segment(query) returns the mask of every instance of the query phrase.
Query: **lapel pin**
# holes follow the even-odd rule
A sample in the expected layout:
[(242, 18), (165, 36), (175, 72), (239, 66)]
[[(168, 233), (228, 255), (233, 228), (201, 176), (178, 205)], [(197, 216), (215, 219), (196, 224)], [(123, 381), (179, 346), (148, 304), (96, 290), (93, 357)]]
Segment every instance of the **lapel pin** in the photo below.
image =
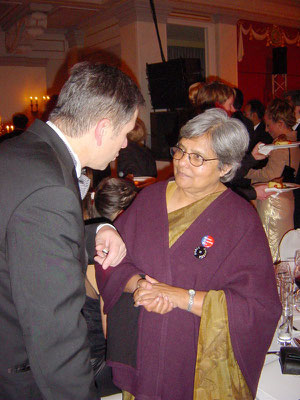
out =
[(212, 236), (206, 235), (201, 239), (201, 242), (202, 246), (199, 246), (195, 248), (194, 252), (194, 256), (199, 259), (202, 259), (206, 257), (207, 253), (207, 249), (213, 246), (214, 244), (214, 239)]
[(213, 246), (214, 244), (214, 238), (211, 236), (207, 235), (205, 236), (201, 239), (201, 243), (203, 247), (209, 248)]
[(206, 257), (207, 252), (205, 247), (201, 246), (199, 246), (195, 248), (194, 252), (194, 256), (199, 259), (204, 259), (202, 258)]

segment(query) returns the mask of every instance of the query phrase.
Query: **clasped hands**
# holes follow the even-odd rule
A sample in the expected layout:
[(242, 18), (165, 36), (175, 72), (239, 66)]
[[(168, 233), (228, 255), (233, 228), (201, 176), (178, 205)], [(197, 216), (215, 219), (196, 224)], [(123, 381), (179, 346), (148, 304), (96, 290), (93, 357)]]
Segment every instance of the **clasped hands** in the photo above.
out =
[(176, 296), (178, 288), (162, 283), (153, 278), (152, 278), (147, 275), (146, 274), (145, 279), (142, 278), (137, 281), (137, 289), (134, 291), (133, 296), (135, 303), (135, 307), (142, 306), (149, 312), (154, 312), (160, 314), (165, 314), (171, 311), (178, 306), (176, 300)]

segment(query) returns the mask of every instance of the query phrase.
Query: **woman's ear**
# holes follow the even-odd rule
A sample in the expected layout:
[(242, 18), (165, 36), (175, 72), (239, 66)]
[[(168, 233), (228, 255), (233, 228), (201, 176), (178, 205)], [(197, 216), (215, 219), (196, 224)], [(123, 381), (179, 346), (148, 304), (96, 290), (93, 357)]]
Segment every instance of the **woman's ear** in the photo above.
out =
[(224, 165), (222, 169), (220, 171), (220, 178), (227, 174), (232, 168), (232, 165)]
[(280, 130), (283, 130), (286, 126), (284, 121), (282, 120), (278, 120), (277, 123)]

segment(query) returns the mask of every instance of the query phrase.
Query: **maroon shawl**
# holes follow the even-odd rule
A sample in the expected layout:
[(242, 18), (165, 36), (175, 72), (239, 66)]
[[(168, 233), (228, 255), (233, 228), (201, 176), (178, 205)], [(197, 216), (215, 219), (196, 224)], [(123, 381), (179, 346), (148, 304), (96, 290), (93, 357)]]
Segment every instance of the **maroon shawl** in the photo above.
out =
[[(212, 290), (224, 290), (226, 297), (230, 334), (235, 357), (254, 398), (265, 355), (273, 336), (281, 309), (277, 293), (272, 261), (266, 237), (260, 221), (253, 207), (229, 189), (222, 194), (201, 214), (181, 237), (169, 249), (168, 218), (166, 204), (166, 182), (161, 182), (143, 189), (132, 205), (118, 220), (116, 225), (127, 246), (127, 256), (119, 266), (103, 271), (99, 265), (96, 269), (98, 286), (105, 303), (104, 312), (108, 314), (120, 297), (129, 278), (135, 274), (146, 273), (159, 281), (182, 288), (207, 291)], [(123, 389), (144, 400), (164, 399), (181, 400), (192, 399), (200, 318), (184, 310), (176, 309), (164, 315), (148, 312), (141, 306), (138, 318), (137, 361), (136, 369), (122, 362), (112, 362), (115, 384)], [(207, 250), (207, 256), (200, 260), (194, 256), (194, 249), (201, 244), (201, 239), (208, 234), (214, 238), (214, 245)]]

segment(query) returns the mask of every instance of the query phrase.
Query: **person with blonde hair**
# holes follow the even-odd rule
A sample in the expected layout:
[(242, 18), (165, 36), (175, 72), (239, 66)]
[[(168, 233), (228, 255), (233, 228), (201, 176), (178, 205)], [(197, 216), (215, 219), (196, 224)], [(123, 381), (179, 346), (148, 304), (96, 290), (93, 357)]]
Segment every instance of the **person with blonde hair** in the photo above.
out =
[(199, 113), (203, 112), (208, 109), (213, 108), (220, 108), (225, 110), (230, 117), (235, 110), (233, 106), (235, 95), (235, 90), (231, 87), (221, 82), (217, 81), (212, 81), (214, 82), (207, 83), (200, 87), (197, 94), (196, 105)]
[[(294, 210), (294, 200), (292, 191), (280, 194), (276, 197), (271, 196), (267, 200), (261, 201), (257, 200), (257, 209), (261, 219), (268, 238), (274, 262), (279, 260), (279, 243), (284, 234), (289, 230), (294, 228), (293, 216)], [(267, 182), (280, 179), (286, 182), (294, 182), (295, 178), (295, 172), (299, 167), (300, 152), (299, 147), (289, 149), (285, 148), (279, 148), (271, 152), (268, 158), (268, 163), (264, 168), (256, 170), (252, 168), (245, 177), (251, 179), (251, 183), (267, 183)], [(296, 132), (292, 129), (295, 123), (294, 109), (288, 102), (280, 99), (274, 99), (268, 104), (265, 114), (266, 131), (269, 132), (275, 141), (282, 135), (285, 140), (292, 141), (296, 141)]]

